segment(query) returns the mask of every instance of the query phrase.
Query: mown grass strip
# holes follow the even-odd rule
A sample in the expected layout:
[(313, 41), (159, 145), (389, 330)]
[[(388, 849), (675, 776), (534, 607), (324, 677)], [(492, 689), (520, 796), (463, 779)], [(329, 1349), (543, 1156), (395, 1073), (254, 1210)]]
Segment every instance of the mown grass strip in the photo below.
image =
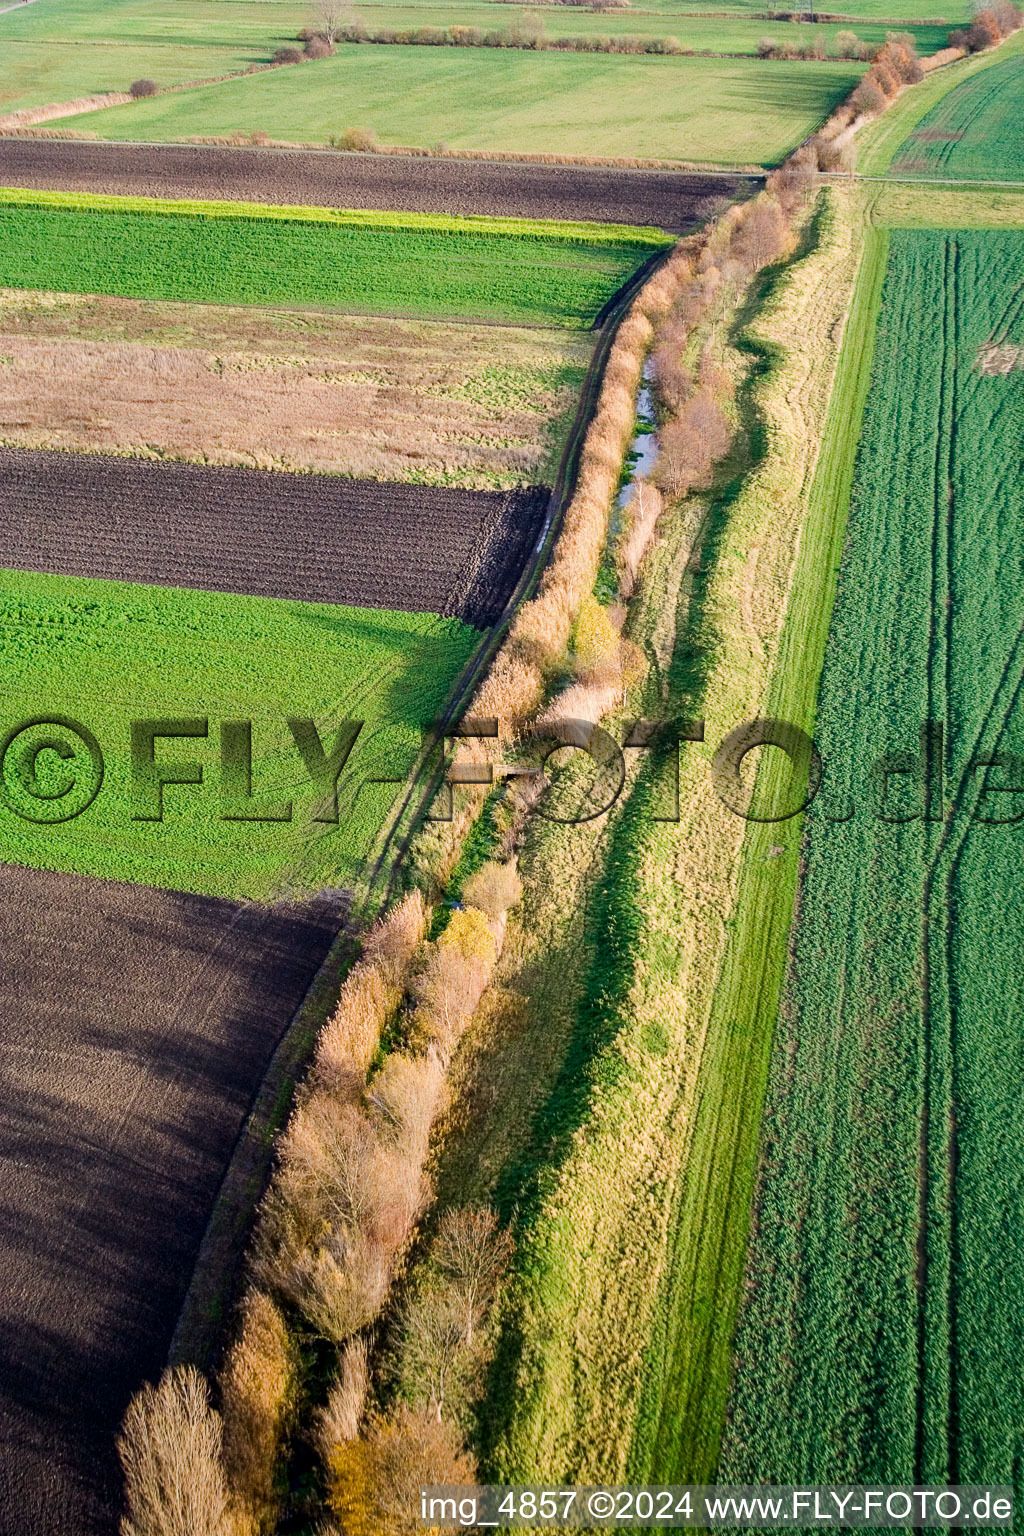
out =
[(322, 224), (364, 229), (427, 231), (448, 234), (485, 235), (580, 245), (613, 246), (625, 243), (656, 248), (673, 244), (676, 236), (650, 227), (551, 220), (528, 220), (479, 216), (465, 217), (398, 211), (331, 208), (198, 199), (176, 199), (50, 191), (27, 188), (0, 188), (0, 205), (85, 210), (95, 212), (193, 216), (211, 219), (251, 219), (289, 223)]
[[(730, 1360), (746, 1252), (762, 1112), (796, 889), (801, 817), (787, 824), (748, 824), (730, 939), (714, 1001), (697, 1093), (697, 1112), (688, 1171), (674, 1222), (675, 1241), (660, 1300), (660, 1330), (649, 1353), (647, 1385), (633, 1443), (630, 1478), (710, 1482), (717, 1464), (729, 1386)], [(870, 230), (863, 253), (809, 499), (797, 570), (766, 711), (811, 732), (868, 381), (888, 240), (884, 231)], [(778, 753), (765, 755), (759, 775), (759, 795), (780, 804), (789, 775), (789, 762)]]

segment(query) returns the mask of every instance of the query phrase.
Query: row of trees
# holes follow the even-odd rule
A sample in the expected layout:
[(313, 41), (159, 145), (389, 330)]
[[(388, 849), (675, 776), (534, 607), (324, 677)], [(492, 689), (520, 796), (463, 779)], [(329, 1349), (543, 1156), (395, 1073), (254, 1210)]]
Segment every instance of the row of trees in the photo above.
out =
[(1022, 27), (1022, 11), (1009, 0), (996, 0), (996, 3), (977, 10), (971, 25), (965, 29), (955, 29), (949, 33), (948, 42), (949, 47), (963, 48), (972, 53), (997, 45), (1003, 38)]

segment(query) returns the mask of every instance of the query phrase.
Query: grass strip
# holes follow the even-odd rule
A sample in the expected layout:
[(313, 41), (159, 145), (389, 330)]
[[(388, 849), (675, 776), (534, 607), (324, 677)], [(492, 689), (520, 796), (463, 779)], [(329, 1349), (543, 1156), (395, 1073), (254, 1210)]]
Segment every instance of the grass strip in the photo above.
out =
[[(801, 818), (790, 825), (783, 853), (773, 853), (781, 838), (778, 824), (748, 824), (730, 936), (701, 1063), (691, 1157), (672, 1231), (676, 1234), (659, 1306), (660, 1328), (648, 1353), (648, 1376), (632, 1450), (631, 1480), (711, 1481), (717, 1463), (729, 1386), (730, 1360), (746, 1252), (763, 1105), (797, 882)], [(768, 700), (767, 713), (811, 732), (866, 394), (888, 244), (887, 232), (869, 229), (847, 323), (801, 541), (798, 565)], [(769, 754), (759, 774), (759, 792), (778, 801), (785, 789), (790, 767), (781, 754)]]

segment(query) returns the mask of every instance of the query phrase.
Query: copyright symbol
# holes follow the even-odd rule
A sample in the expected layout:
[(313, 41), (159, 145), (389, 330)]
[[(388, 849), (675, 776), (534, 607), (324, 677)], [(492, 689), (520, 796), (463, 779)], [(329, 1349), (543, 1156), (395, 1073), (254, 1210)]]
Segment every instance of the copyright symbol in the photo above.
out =
[(613, 1514), (615, 1505), (614, 1497), (611, 1493), (599, 1490), (591, 1494), (588, 1499), (588, 1513), (598, 1518), (608, 1517)]
[(0, 743), (0, 800), (21, 819), (39, 825), (54, 825), (72, 820), (89, 807), (98, 795), (104, 776), (103, 755), (96, 737), (83, 725), (62, 715), (25, 720), (12, 728)]

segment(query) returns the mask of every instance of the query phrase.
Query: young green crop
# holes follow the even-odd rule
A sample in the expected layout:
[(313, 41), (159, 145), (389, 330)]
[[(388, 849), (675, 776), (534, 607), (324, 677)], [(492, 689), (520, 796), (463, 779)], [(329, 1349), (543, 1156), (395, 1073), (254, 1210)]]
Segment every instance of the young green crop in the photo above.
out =
[[(325, 144), (352, 126), (374, 130), (382, 143), (431, 148), (442, 140), (456, 149), (491, 150), (575, 156), (646, 156), (727, 166), (777, 163), (823, 121), (864, 72), (860, 63), (585, 54), (514, 49), (341, 45), (335, 56), (310, 65), (278, 69), (184, 93), (171, 93), (88, 115), (89, 130), (109, 139), (158, 140), (258, 132), (297, 143)], [(508, 10), (496, 7), (496, 24), (507, 24)]]
[(670, 238), (648, 230), (606, 234), (585, 225), (578, 242), (562, 224), (551, 235), (539, 224), (524, 224), (522, 233), (512, 221), (437, 220), (428, 217), (263, 208), (259, 205), (163, 204), (151, 199), (98, 199), (8, 191), (0, 194), (0, 284), (11, 287), (114, 294), (140, 298), (333, 308), (358, 313), (497, 318), (516, 323), (587, 327), (634, 269)]
[(1024, 988), (1019, 958), (1024, 939), (1019, 826), (982, 824), (1019, 815), (1017, 797), (983, 789), (1022, 782), (1013, 760), (987, 773), (979, 763), (1020, 750), (1024, 735), (1024, 510), (1017, 489), (1024, 474), (1024, 370), (989, 376), (977, 364), (987, 342), (1024, 343), (1024, 305), (1019, 286), (1024, 233), (895, 231), (840, 582), (819, 702), (816, 736), (826, 767), (823, 790), (810, 812), (800, 919), (768, 1094), (758, 1200), (722, 1481), (1020, 1482), (1024, 1258), (1017, 1217), (1024, 1188), (1024, 1107), (1019, 1088)]
[(907, 138), (892, 161), (889, 173), (895, 177), (917, 177), (938, 179), (1024, 182), (1024, 71), (1018, 58), (1006, 58), (960, 83), (922, 118), (913, 133)]
[(395, 210), (349, 209), (288, 204), (281, 205), (228, 200), (154, 198), (143, 196), (79, 193), (12, 187), (0, 189), (0, 206), (72, 209), (81, 211), (175, 215), (189, 214), (210, 218), (265, 220), (304, 224), (323, 224), (373, 230), (402, 230), (485, 236), (495, 235), (524, 240), (536, 239), (560, 244), (615, 247), (621, 244), (661, 247), (672, 244), (675, 237), (663, 231), (639, 226), (557, 220), (503, 218), (484, 216), (466, 217)]
[[(0, 651), (5, 679), (4, 732), (32, 716), (62, 714), (86, 725), (98, 739), (105, 761), (105, 780), (93, 804), (77, 818), (52, 827), (21, 819), (8, 804), (0, 805), (4, 855), (8, 861), (215, 895), (260, 898), (289, 889), (352, 886), (399, 789), (393, 781), (413, 766), (420, 743), (420, 725), (435, 718), (456, 675), (480, 640), (475, 630), (429, 614), (407, 614), (5, 571), (0, 586)], [(158, 742), (158, 758), (202, 761), (204, 783), (166, 789), (163, 822), (138, 821), (130, 768), (129, 735), (132, 720), (158, 717), (209, 719), (206, 739)], [(288, 716), (312, 718), (328, 748), (341, 718), (365, 720), (342, 776), (339, 826), (313, 823), (315, 792), (285, 721)], [(291, 822), (238, 822), (221, 817), (219, 732), (223, 720), (252, 720), (253, 792), (259, 797), (295, 802)]]

